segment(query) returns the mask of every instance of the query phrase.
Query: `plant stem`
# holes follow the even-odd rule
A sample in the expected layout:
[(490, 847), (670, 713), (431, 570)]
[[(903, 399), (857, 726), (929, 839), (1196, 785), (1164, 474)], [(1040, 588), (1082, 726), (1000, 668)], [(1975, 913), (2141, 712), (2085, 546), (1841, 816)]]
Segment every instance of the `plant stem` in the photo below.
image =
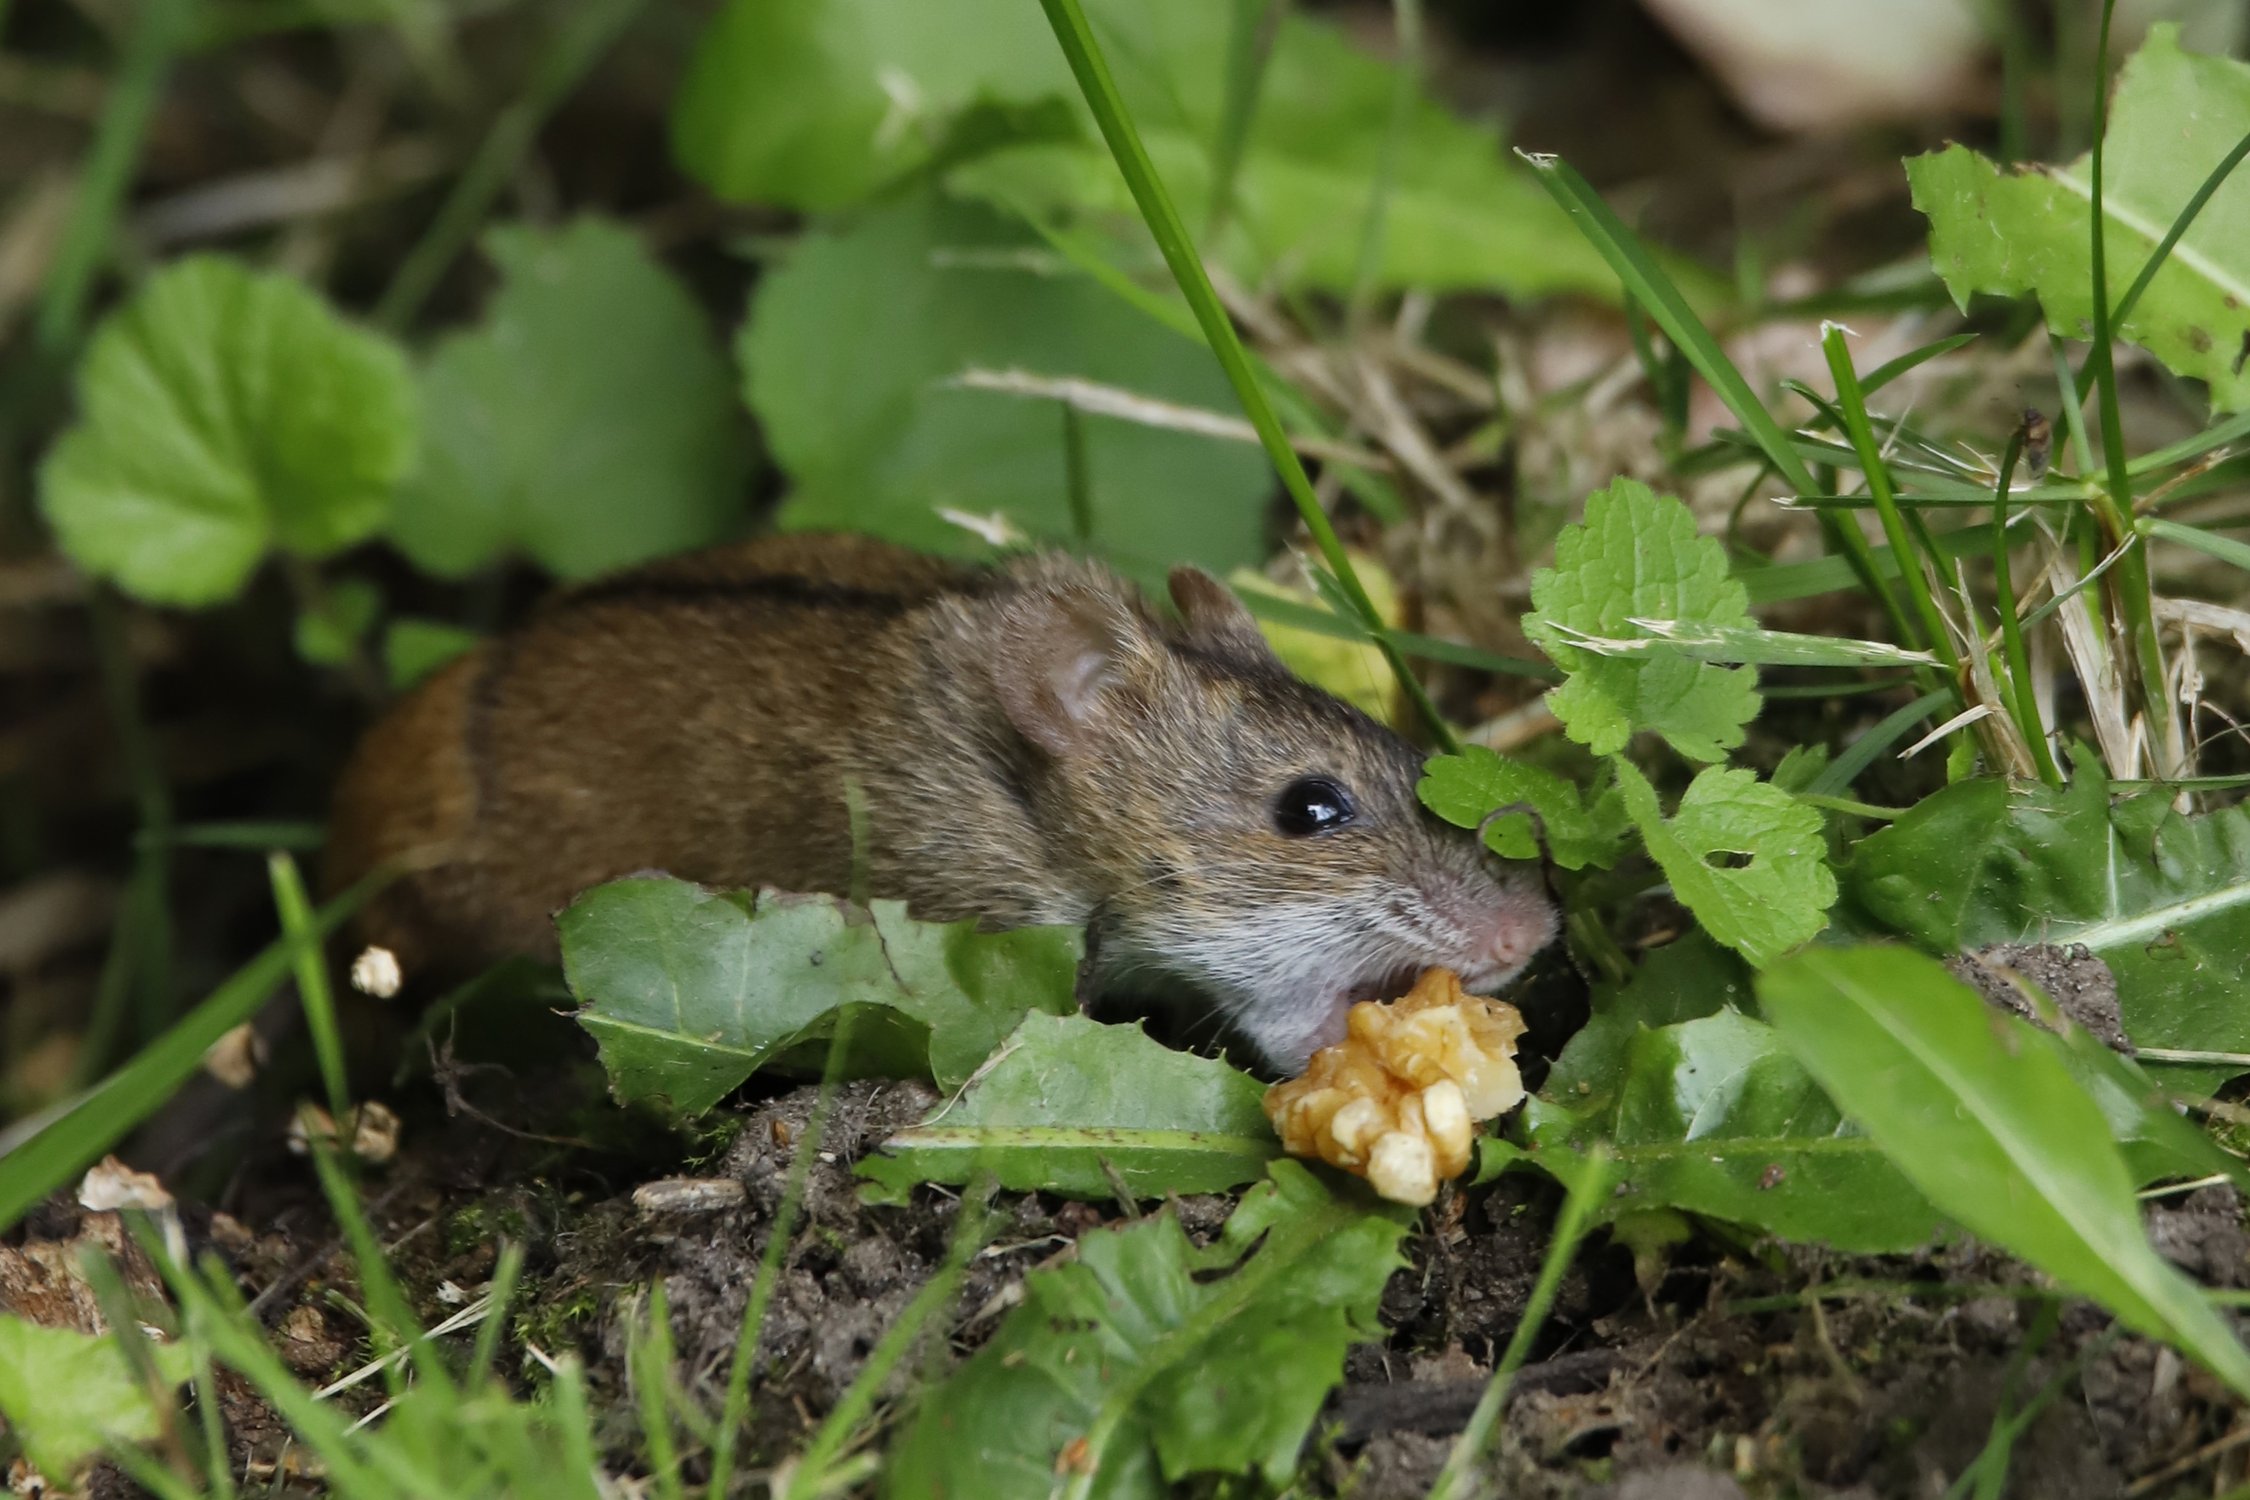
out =
[(1420, 710), (1437, 742), (1448, 751), (1458, 751), (1458, 742), (1397, 648), (1384, 634), (1385, 622), (1369, 597), (1264, 392), (1239, 337), (1214, 290), (1200, 258), (1127, 113), (1078, 0), (1041, 0), (1052, 28), (1142, 216), (1324, 561), (1337, 577), (1354, 612), (1372, 634), (1401, 685)]
[[(2113, 354), (2107, 280), (2104, 193), (2108, 45), (2115, 0), (2104, 0), (2096, 53), (2091, 170), (2091, 276), (2093, 283), (2093, 348), (2089, 364), (2097, 393), (2107, 488), (2094, 490), (2091, 506), (2111, 548), (2133, 547), (2130, 554), (2121, 558), (2105, 591), (2113, 604), (2115, 628), (2126, 638), (2143, 722), (2154, 741), (2156, 774), (2169, 777), (2182, 771), (2185, 753), (2178, 719), (2169, 698), (2167, 672), (2156, 627), (2146, 556), (2130, 521), (2133, 497), (2128, 475)], [(2112, 774), (2131, 774), (2133, 767), (2110, 767)]]
[(340, 1146), (349, 1151), (353, 1130), (343, 1048), (320, 935), (313, 925), (310, 901), (294, 859), (285, 851), (274, 851), (268, 855), (269, 878), (281, 930), (292, 949), (293, 968), (302, 1011), (307, 1022)]
[(2062, 778), (2054, 760), (2039, 713), (2012, 582), (2009, 539), (2006, 530), (2011, 483), (2024, 446), (2024, 431), (2020, 426), (2007, 443), (1996, 488), (1992, 522), (1996, 601), (2014, 715), (2041, 778), (2051, 786), (2062, 786)]
[(1419, 97), (1423, 46), (1422, 0), (1393, 0), (1394, 28), (1398, 53), (1389, 115), (1374, 176), (1370, 184), (1352, 280), (1346, 306), (1346, 329), (1355, 336), (1363, 329), (1372, 306), (1373, 291), (1385, 259), (1388, 213), (1407, 135)]
[(1225, 74), (1226, 90), (1213, 155), (1211, 192), (1205, 219), (1205, 239), (1216, 244), (1233, 210), (1235, 187), (1262, 93), (1267, 64), (1289, 0), (1232, 0)]

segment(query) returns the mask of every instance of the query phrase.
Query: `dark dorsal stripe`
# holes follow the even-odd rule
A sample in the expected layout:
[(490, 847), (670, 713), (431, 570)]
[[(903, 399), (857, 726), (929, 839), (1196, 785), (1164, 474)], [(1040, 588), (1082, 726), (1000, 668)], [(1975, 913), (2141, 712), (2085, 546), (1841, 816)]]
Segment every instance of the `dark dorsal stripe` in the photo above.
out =
[(687, 607), (761, 600), (811, 607), (828, 607), (894, 616), (914, 607), (932, 595), (913, 596), (893, 591), (860, 588), (784, 574), (728, 578), (699, 578), (660, 574), (629, 574), (584, 585), (554, 599), (548, 608), (556, 612), (620, 603), (665, 607)]

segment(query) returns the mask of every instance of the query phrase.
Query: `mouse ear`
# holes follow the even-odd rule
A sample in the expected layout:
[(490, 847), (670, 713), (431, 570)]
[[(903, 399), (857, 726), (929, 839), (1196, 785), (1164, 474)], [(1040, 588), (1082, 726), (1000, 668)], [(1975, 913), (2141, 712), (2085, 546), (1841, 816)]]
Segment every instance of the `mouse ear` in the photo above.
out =
[(993, 680), (1002, 708), (1015, 728), (1033, 743), (1057, 757), (1086, 752), (1107, 741), (1103, 725), (1117, 711), (1116, 694), (1151, 660), (1146, 625), (1116, 598), (1089, 590), (1067, 589), (1030, 594), (1015, 602), (1004, 625), (992, 667)]
[(1243, 603), (1220, 579), (1200, 568), (1182, 565), (1171, 570), (1168, 581), (1171, 598), (1195, 638), (1203, 644), (1241, 659), (1263, 662), (1276, 661), (1270, 645)]

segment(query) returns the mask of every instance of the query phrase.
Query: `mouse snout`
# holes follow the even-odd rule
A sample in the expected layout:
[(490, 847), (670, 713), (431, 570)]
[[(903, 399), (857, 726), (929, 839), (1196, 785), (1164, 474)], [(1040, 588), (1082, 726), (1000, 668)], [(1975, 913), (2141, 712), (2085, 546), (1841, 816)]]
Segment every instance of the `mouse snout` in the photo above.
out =
[(1456, 966), (1466, 989), (1489, 992), (1511, 978), (1556, 935), (1557, 921), (1553, 907), (1542, 892), (1526, 878), (1517, 876), (1496, 881), (1483, 881), (1454, 893), (1453, 912), (1462, 950)]

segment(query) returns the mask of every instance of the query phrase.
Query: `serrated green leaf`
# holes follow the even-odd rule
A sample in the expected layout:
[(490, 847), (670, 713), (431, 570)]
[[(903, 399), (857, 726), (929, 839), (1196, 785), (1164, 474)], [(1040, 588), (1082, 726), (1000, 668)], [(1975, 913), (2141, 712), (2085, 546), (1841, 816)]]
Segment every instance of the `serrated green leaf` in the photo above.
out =
[(1188, 1474), (1257, 1472), (1274, 1485), (1286, 1480), (1350, 1345), (1375, 1335), (1381, 1289), (1402, 1260), (1396, 1247), (1410, 1216), (1355, 1191), (1339, 1197), (1297, 1162), (1278, 1161), (1269, 1181), (1245, 1196), (1213, 1247), (1194, 1247), (1169, 1212), (1078, 1239), (1075, 1261), (1036, 1272), (1024, 1282), (1024, 1298), (981, 1351), (921, 1401), (885, 1472), (890, 1496), (974, 1495), (986, 1500), (1052, 1496), (1161, 1497)]
[(1673, 497), (1658, 497), (1637, 481), (1621, 478), (1588, 498), (1584, 519), (1558, 535), (1555, 567), (1536, 571), (1531, 586), (1535, 612), (1523, 618), (1524, 633), (1571, 676), (1547, 701), (1570, 735), (1600, 754), (1618, 753), (1637, 730), (1656, 732), (1689, 758), (1713, 762), (1744, 741), (1744, 726), (1759, 710), (1755, 671), (1703, 662), (1677, 649), (1651, 645), (1646, 654), (1622, 658), (1588, 649), (1585, 642), (1650, 639), (1637, 620), (1671, 622), (1690, 630), (1750, 629), (1745, 587), (1730, 576), (1724, 550), (1716, 540), (1699, 536), (1692, 513)]
[(1036, 928), (1001, 933), (979, 932), (974, 923), (922, 923), (906, 916), (903, 902), (877, 901), (865, 910), (830, 897), (711, 891), (691, 883), (661, 877), (625, 879), (589, 890), (557, 917), (566, 980), (585, 1008), (578, 1019), (595, 1038), (620, 1100), (663, 1100), (681, 1114), (702, 1113), (790, 1046), (831, 1036), (847, 1007), (854, 1013), (852, 1068), (886, 1076), (931, 1076), (947, 1090), (959, 1087), (1030, 1010), (1071, 1011), (1082, 940), (1076, 929)]
[(1707, 766), (1691, 783), (1670, 820), (1663, 818), (1655, 790), (1630, 761), (1613, 760), (1624, 805), (1679, 901), (1693, 913), (1709, 934), (1760, 965), (1821, 932), (1838, 890), (1827, 865), (1822, 815), (1746, 770)]
[[(43, 1326), (0, 1312), (0, 1414), (52, 1485), (68, 1485), (80, 1465), (110, 1444), (147, 1442), (160, 1433), (159, 1416), (124, 1352), (111, 1336)], [(189, 1378), (193, 1368), (192, 1352), (184, 1345), (149, 1341), (148, 1352), (162, 1377), (175, 1384)]]
[(2250, 1394), (2250, 1357), (2221, 1314), (2151, 1248), (2144, 1233), (2130, 1175), (2098, 1105), (2073, 1076), (2050, 1037), (1993, 1010), (1928, 957), (1900, 948), (1806, 949), (1758, 976), (1763, 1007), (1788, 1044), (1825, 1088), (1945, 1214), (2112, 1310), (2125, 1325), (2189, 1352), (2240, 1394)]
[(38, 475), (41, 508), (66, 552), (83, 567), (152, 602), (198, 606), (230, 598), (272, 546), (308, 557), (324, 556), (372, 534), (389, 514), (395, 488), (414, 464), (418, 438), (415, 400), (403, 356), (387, 339), (345, 323), (318, 295), (283, 275), (258, 273), (224, 257), (194, 255), (158, 271), (97, 331), (77, 375), (80, 421), (52, 447)]
[[(1428, 761), (1417, 791), (1424, 805), (1453, 825), (1473, 829), (1483, 827), (1486, 846), (1507, 859), (1540, 858), (1539, 832), (1543, 831), (1548, 855), (1563, 869), (1608, 868), (1618, 859), (1630, 823), (1615, 785), (1603, 787), (1589, 804), (1579, 787), (1542, 767), (1504, 758), (1485, 747), (1471, 746), (1458, 755), (1439, 755)], [(1535, 832), (1532, 817), (1518, 812), (1486, 821), (1497, 809), (1521, 803), (1536, 809), (1540, 828)]]
[(442, 340), (420, 373), (429, 447), (422, 472), (401, 494), (390, 535), (421, 568), (458, 577), (519, 551), (561, 577), (580, 578), (717, 540), (742, 516), (749, 447), (730, 372), (701, 307), (625, 228), (591, 218), (554, 232), (512, 226), (491, 231), (483, 245), (503, 276), (480, 327)]
[[(1140, 234), (1131, 199), (1037, 10), (995, 0), (971, 0), (935, 12), (914, 0), (825, 0), (818, 8), (736, 0), (705, 35), (675, 110), (672, 139), (681, 162), (723, 196), (820, 210), (856, 203), (923, 167), (948, 165), (952, 191), (1079, 224), (1096, 215)], [(1393, 66), (1354, 46), (1328, 21), (1289, 13), (1276, 28), (1235, 188), (1230, 228), (1209, 251), (1249, 279), (1340, 290), (1353, 284), (1369, 195), (1382, 166), (1397, 91)], [(1614, 280), (1549, 199), (1503, 151), (1496, 132), (1420, 97), (1409, 114), (1390, 174), (1382, 257), (1373, 270), (1376, 287), (1495, 288), (1520, 296), (1564, 289), (1614, 297)], [(1123, 97), (1174, 200), (1193, 207), (1208, 202), (1224, 97), (1228, 9), (1198, 0), (1100, 0), (1088, 8)]]
[[(2090, 156), (2063, 167), (2005, 168), (1965, 147), (1953, 146), (1906, 162), (1915, 206), (1931, 219), (1931, 259), (1959, 304), (1975, 293), (2037, 294), (2050, 328), (2062, 337), (2086, 338), (2092, 322)], [(2174, 26), (2160, 24), (2123, 68), (2115, 85), (2105, 146), (2105, 252), (2113, 298), (2138, 271), (2193, 194), (2250, 127), (2250, 66), (2235, 59), (2184, 52)], [(2149, 350), (2177, 373), (2206, 382), (2214, 407), (2228, 412), (2250, 406), (2250, 377), (2238, 357), (2250, 330), (2250, 179), (2238, 172), (2219, 188), (2176, 246), (2117, 333)]]
[[(1843, 874), (1852, 914), (1867, 929), (1898, 934), (1938, 954), (2017, 941), (2084, 943), (2115, 972), (2126, 1030), (2138, 1046), (2250, 1054), (2250, 981), (2241, 960), (2250, 949), (2250, 807), (2240, 806), (2191, 817), (2176, 813), (2164, 791), (2142, 791), (2113, 800), (2097, 766), (2083, 765), (2064, 789), (1980, 779), (1947, 786), (1856, 846)], [(2166, 1067), (2163, 1077), (2174, 1087), (2212, 1089), (2239, 1069)]]
[(857, 1169), (895, 1202), (919, 1182), (965, 1183), (987, 1172), (1004, 1188), (1045, 1191), (1094, 1200), (1111, 1200), (1118, 1180), (1141, 1196), (1222, 1191), (1259, 1178), (1281, 1149), (1261, 1106), (1265, 1086), (1226, 1064), (1163, 1047), (1136, 1026), (1102, 1024), (1084, 1017), (1032, 1013), (1005, 1042), (958, 1099), (943, 1104), (926, 1122), (894, 1134)]
[[(1186, 405), (1231, 411), (1230, 388), (1206, 349), (1146, 319), (1090, 281), (1041, 275), (1021, 262), (1028, 233), (982, 209), (922, 193), (870, 212), (848, 228), (812, 232), (762, 281), (739, 346), (750, 404), (796, 489), (780, 514), (787, 527), (868, 530), (929, 551), (982, 551), (976, 536), (940, 513), (1001, 514), (1032, 536), (1060, 541), (1073, 535), (1062, 411), (1052, 403), (946, 384), (972, 367), (1085, 378)], [(1222, 571), (1261, 555), (1265, 504), (1273, 483), (1263, 455), (1251, 446), (1089, 414), (1080, 417), (1094, 541), (1131, 556), (1159, 536), (1167, 559), (1189, 559)]]

